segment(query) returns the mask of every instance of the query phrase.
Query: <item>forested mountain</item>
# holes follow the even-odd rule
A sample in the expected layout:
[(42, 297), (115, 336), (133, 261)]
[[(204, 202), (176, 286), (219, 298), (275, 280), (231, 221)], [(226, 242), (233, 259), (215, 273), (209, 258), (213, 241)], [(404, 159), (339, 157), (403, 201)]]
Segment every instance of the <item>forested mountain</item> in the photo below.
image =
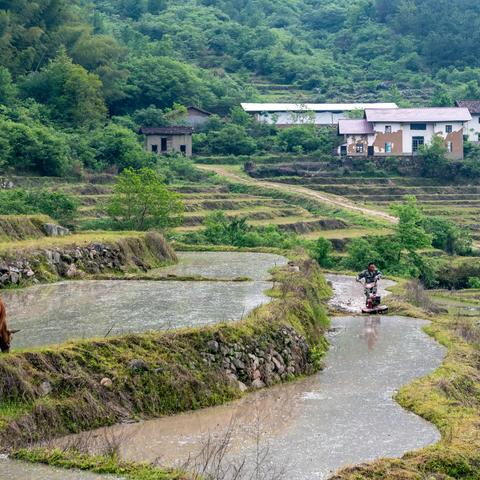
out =
[[(52, 141), (65, 142), (58, 136), (69, 135), (68, 157), (90, 167), (108, 164), (117, 153), (100, 148), (96, 129), (113, 118), (108, 127), (113, 138), (124, 137), (129, 128), (132, 132), (145, 117), (154, 114), (161, 120), (162, 110), (193, 104), (223, 115), (241, 101), (268, 98), (320, 101), (385, 100), (440, 105), (450, 105), (456, 97), (480, 97), (480, 2), (473, 0), (206, 0), (0, 0), (0, 100), (4, 125), (0, 132), (0, 162), (12, 166), (13, 154), (26, 156), (11, 138), (13, 131), (24, 144), (28, 128), (51, 129), (46, 136)], [(38, 169), (44, 159), (32, 159), (28, 154), (30, 168)], [(83, 136), (83, 131), (94, 131), (95, 135)], [(49, 169), (51, 174), (64, 167)]]

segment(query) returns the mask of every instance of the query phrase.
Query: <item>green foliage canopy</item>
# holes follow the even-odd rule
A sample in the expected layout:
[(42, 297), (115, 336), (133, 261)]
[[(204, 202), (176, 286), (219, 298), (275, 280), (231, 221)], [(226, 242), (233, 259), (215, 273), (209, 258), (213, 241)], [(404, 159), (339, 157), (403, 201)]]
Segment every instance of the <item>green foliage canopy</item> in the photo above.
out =
[(166, 228), (179, 225), (182, 221), (183, 205), (179, 194), (171, 191), (166, 186), (162, 177), (150, 168), (142, 168), (138, 170), (128, 167), (117, 178), (113, 194), (106, 208), (107, 213), (120, 229), (145, 230), (152, 228)]

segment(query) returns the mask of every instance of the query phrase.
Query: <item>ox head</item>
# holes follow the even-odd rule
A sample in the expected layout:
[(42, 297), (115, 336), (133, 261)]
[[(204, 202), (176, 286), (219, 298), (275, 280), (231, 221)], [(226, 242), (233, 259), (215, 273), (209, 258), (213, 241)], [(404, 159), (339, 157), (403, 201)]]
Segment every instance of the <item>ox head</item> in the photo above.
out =
[(8, 353), (10, 350), (11, 341), (14, 334), (20, 331), (21, 330), (6, 330), (6, 332), (4, 335), (0, 336), (0, 349), (2, 353)]

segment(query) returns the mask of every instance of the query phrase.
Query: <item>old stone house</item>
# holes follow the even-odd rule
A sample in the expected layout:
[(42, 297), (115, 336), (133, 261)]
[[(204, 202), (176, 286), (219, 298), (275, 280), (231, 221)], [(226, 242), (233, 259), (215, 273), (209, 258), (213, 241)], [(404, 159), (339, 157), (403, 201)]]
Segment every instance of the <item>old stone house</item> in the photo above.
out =
[(464, 108), (468, 109), (471, 115), (472, 119), (466, 125), (464, 130), (464, 134), (467, 139), (472, 142), (480, 142), (480, 100), (461, 100), (456, 102), (457, 107)]
[(356, 156), (408, 156), (415, 155), (421, 146), (431, 143), (434, 136), (440, 136), (443, 140), (448, 152), (448, 157), (452, 159), (463, 159), (463, 133), (467, 123), (473, 119), (467, 108), (403, 108), (401, 109), (366, 109), (364, 118), (359, 120), (341, 119), (339, 123), (338, 131), (344, 138), (344, 142), (339, 148), (339, 155)]
[(187, 109), (187, 113), (186, 124), (191, 127), (195, 129), (199, 128), (207, 122), (212, 115), (212, 113), (194, 106), (188, 106)]
[(145, 149), (149, 152), (163, 155), (171, 153), (180, 153), (188, 157), (192, 156), (192, 135), (193, 129), (189, 126), (172, 126), (168, 127), (143, 127), (139, 132), (145, 136)]
[(340, 119), (348, 118), (350, 112), (357, 111), (363, 111), (370, 108), (381, 109), (393, 109), (398, 107), (395, 103), (342, 103), (330, 104), (306, 103), (302, 104), (288, 103), (241, 103), (242, 108), (259, 122), (269, 124), (274, 124), (280, 127), (287, 127), (295, 125), (312, 124), (319, 127), (326, 126), (337, 126)]

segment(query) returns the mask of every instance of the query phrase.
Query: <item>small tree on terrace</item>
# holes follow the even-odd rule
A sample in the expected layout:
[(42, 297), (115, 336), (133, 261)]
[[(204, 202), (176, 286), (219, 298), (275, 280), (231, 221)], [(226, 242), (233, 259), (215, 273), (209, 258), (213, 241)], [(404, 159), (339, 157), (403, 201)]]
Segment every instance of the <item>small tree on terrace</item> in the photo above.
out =
[(449, 164), (448, 160), (446, 156), (447, 150), (444, 144), (444, 139), (440, 136), (436, 135), (432, 140), (431, 144), (422, 146), (419, 151), (419, 157), (421, 161), (422, 172), (422, 176), (427, 177), (441, 177), (445, 176), (448, 170)]
[(423, 213), (417, 202), (416, 196), (410, 195), (405, 195), (403, 203), (392, 205), (392, 211), (398, 216), (399, 220), (397, 225), (395, 237), (398, 239), (402, 248), (409, 252), (413, 252), (418, 249), (432, 246), (432, 237), (425, 232), (424, 226), (425, 218)]
[(114, 221), (118, 227), (136, 230), (145, 230), (149, 228), (163, 228), (175, 226), (181, 223), (184, 208), (180, 196), (166, 187), (163, 177), (150, 168), (144, 168), (137, 170), (128, 167), (118, 176), (113, 195), (107, 206), (107, 213)]

